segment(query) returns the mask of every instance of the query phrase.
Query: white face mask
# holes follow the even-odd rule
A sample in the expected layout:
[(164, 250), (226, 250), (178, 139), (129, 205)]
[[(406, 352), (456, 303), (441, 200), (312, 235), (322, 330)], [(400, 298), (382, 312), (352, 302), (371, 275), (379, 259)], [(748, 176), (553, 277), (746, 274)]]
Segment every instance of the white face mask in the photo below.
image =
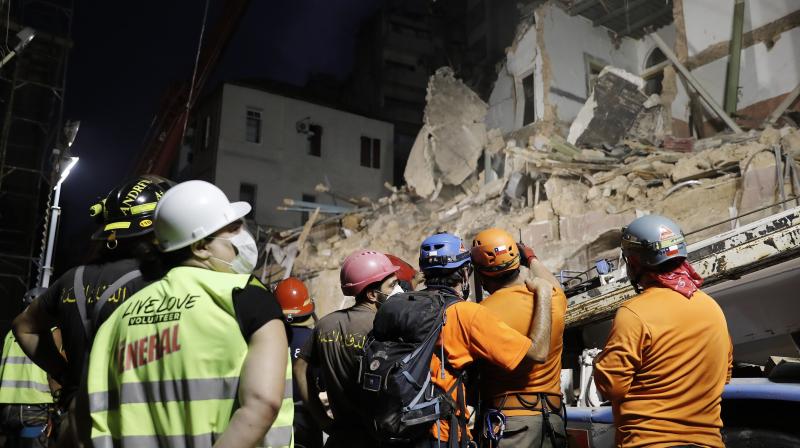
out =
[(394, 296), (394, 295), (403, 293), (405, 292), (402, 287), (398, 284), (396, 284), (393, 288), (391, 292), (388, 294), (387, 298), (390, 297)]
[(230, 238), (223, 238), (217, 237), (214, 239), (220, 239), (229, 241), (234, 247), (238, 253), (233, 260), (229, 262), (216, 257), (212, 257), (230, 266), (233, 272), (241, 274), (251, 274), (257, 262), (258, 256), (258, 251), (256, 242), (252, 235), (246, 230), (242, 230)]

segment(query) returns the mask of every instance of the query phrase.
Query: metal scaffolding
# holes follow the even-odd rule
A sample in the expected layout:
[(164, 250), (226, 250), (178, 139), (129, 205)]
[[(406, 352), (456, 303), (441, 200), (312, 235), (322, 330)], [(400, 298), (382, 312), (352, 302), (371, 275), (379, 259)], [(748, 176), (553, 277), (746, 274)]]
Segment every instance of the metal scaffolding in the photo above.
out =
[(40, 250), (46, 226), (48, 203), (55, 180), (53, 173), (53, 150), (56, 146), (61, 130), (66, 72), (69, 52), (72, 46), (71, 33), (73, 0), (0, 0), (0, 53), (7, 56), (16, 43), (16, 34), (24, 28), (29, 27), (36, 31), (35, 37), (26, 48), (0, 68), (0, 309), (4, 318), (10, 318), (19, 310), (23, 293), (33, 286), (40, 266)]

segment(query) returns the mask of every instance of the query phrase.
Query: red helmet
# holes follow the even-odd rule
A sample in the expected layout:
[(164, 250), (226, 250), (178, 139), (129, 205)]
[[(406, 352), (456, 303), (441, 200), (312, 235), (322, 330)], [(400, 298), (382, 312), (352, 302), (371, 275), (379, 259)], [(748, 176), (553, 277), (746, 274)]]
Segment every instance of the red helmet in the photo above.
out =
[(341, 269), (340, 276), (341, 286), (343, 294), (347, 296), (358, 296), (365, 288), (371, 284), (382, 280), (398, 271), (398, 267), (393, 265), (387, 256), (382, 253), (370, 250), (360, 250), (351, 254), (345, 259)]
[(402, 281), (411, 282), (417, 273), (417, 271), (409, 264), (400, 258), (390, 254), (385, 254), (389, 259), (394, 266), (398, 267), (398, 271), (396, 273), (397, 278)]
[(278, 283), (275, 290), (275, 295), (282, 309), (284, 314), (289, 321), (295, 318), (308, 316), (314, 312), (314, 304), (311, 300), (307, 288), (298, 278), (290, 277)]

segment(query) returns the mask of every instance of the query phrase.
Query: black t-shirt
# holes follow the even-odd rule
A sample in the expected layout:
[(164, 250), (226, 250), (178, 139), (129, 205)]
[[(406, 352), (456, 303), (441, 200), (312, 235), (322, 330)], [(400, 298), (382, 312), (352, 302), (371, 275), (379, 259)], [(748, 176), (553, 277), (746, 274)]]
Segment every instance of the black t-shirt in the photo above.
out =
[[(255, 279), (251, 279), (250, 283), (242, 289), (233, 290), (233, 299), (234, 311), (243, 336), (248, 343), (252, 335), (265, 324), (272, 320), (283, 320), (283, 315), (281, 307), (272, 292), (262, 285)], [(292, 335), (287, 334), (287, 340)]]
[(376, 311), (367, 304), (362, 303), (347, 309), (334, 312), (322, 318), (317, 324), (311, 337), (300, 352), (300, 357), (306, 360), (311, 366), (318, 367), (327, 390), (330, 404), (334, 417), (336, 429), (362, 426), (358, 401), (353, 398), (359, 395), (358, 381), (359, 359), (368, 334), (372, 329)]
[[(77, 390), (82, 379), (86, 354), (91, 346), (91, 341), (87, 339), (76, 301), (74, 281), (77, 268), (73, 268), (56, 280), (38, 299), (46, 312), (54, 318), (61, 331), (63, 344), (68, 359), (68, 368), (63, 386), (63, 397), (68, 400)], [(124, 301), (149, 283), (140, 276), (126, 283), (113, 294), (99, 312), (94, 309), (97, 299), (108, 287), (125, 274), (138, 269), (138, 261), (131, 259), (125, 259), (100, 265), (88, 265), (84, 266), (83, 281), (87, 303), (87, 316), (97, 316), (95, 330)]]

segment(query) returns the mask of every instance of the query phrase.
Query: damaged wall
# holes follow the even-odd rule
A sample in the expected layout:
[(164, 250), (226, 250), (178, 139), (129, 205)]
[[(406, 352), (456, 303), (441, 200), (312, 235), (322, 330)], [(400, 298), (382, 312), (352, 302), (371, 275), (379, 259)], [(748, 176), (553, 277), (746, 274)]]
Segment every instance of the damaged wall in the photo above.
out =
[[(641, 42), (623, 37), (617, 47), (609, 37), (607, 29), (593, 26), (592, 22), (583, 16), (570, 16), (554, 4), (548, 3), (536, 9), (536, 25), (528, 24), (523, 30), (507, 53), (506, 62), (500, 70), (497, 81), (489, 99), (488, 128), (498, 128), (506, 132), (518, 129), (527, 124), (523, 122), (525, 102), (523, 80), (533, 72), (535, 110), (537, 120), (545, 119), (545, 97), (553, 108), (558, 120), (569, 122), (573, 120), (589, 95), (587, 79), (588, 66), (593, 65), (598, 73), (606, 63), (636, 74), (644, 69), (644, 61), (649, 52)], [(659, 32), (669, 42), (674, 41), (673, 32), (668, 28)]]
[[(639, 40), (621, 38), (616, 46), (605, 27), (596, 27), (582, 15), (570, 16), (551, 1), (536, 9), (537, 25), (522, 23), (519, 34), (510, 48), (489, 99), (488, 126), (510, 132), (524, 127), (525, 95), (522, 80), (532, 73), (536, 120), (545, 119), (547, 107), (552, 108), (558, 120), (571, 123), (587, 98), (587, 65), (594, 64), (609, 64), (635, 74), (640, 74), (647, 69), (646, 61), (657, 46), (647, 37)], [(774, 1), (761, 0), (746, 2), (744, 32), (768, 28), (778, 21), (784, 21), (781, 33), (743, 49), (741, 56), (739, 110), (743, 121), (756, 124), (776, 106), (780, 98), (800, 83), (800, 28), (796, 27), (800, 2), (788, 0)], [(690, 63), (700, 61), (702, 65), (691, 68), (694, 75), (721, 105), (723, 99), (728, 58), (726, 50), (714, 60), (709, 61), (709, 51), (730, 40), (733, 9), (733, 2), (722, 5), (717, 0), (694, 0), (683, 4)], [(683, 83), (678, 80), (676, 97), (672, 104), (672, 117), (682, 123), (675, 126), (679, 135), (686, 135), (686, 124), (689, 119), (689, 98)], [(675, 26), (671, 24), (655, 31), (670, 46), (675, 42)]]
[[(758, 43), (742, 50), (741, 55), (739, 110), (787, 93), (800, 83), (800, 28), (795, 28), (774, 37), (772, 41), (765, 43)], [(714, 0), (693, 0), (684, 2), (684, 14), (690, 60), (711, 46), (730, 40), (734, 2), (721, 3)], [(744, 33), (771, 23), (800, 9), (800, 2), (789, 0), (756, 0), (745, 2)], [(724, 56), (705, 65), (695, 68), (692, 72), (720, 105), (723, 101), (728, 57)], [(677, 98), (673, 105), (673, 117), (688, 122), (688, 97), (683, 86), (679, 81)], [(772, 111), (766, 107), (762, 117)]]

